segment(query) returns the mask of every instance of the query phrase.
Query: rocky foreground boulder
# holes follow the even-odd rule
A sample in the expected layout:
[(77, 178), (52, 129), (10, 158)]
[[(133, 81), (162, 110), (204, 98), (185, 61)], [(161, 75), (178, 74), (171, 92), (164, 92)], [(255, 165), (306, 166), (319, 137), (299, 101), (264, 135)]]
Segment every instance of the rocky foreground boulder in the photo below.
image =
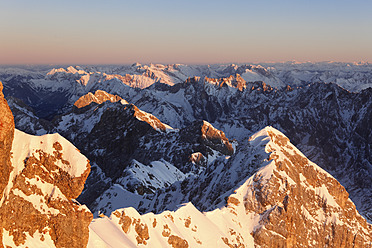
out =
[(89, 235), (88, 227), (93, 217), (89, 209), (79, 204), (75, 199), (79, 196), (83, 189), (85, 181), (90, 171), (89, 161), (69, 142), (58, 134), (53, 134), (41, 136), (33, 136), (14, 129), (14, 123), (12, 114), (2, 94), (0, 98), (0, 145), (0, 194), (0, 247), (86, 247)]

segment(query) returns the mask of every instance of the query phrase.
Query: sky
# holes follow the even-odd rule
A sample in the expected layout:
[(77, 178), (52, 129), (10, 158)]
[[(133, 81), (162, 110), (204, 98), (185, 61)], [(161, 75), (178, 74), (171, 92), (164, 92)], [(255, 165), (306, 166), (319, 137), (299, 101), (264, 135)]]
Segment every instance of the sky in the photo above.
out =
[(141, 1), (111, 0), (66, 0), (62, 1), (40, 0), (0, 0), (0, 64), (130, 64), (135, 62), (146, 63), (161, 63), (168, 64), (175, 63), (198, 64), (227, 63), (301, 61), (311, 61), (372, 62), (372, 1), (366, 0), (251, 0), (193, 0), (183, 1), (173, 0)]

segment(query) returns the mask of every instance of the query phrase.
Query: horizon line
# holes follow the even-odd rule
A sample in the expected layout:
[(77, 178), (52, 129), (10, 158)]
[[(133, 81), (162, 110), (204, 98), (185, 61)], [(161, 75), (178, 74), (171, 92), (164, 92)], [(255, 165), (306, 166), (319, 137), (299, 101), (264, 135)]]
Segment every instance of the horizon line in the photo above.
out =
[(330, 63), (328, 64), (335, 63), (352, 64), (356, 65), (360, 65), (371, 64), (371, 62), (362, 60), (358, 61), (336, 61), (332, 60), (314, 61), (310, 61), (285, 60), (281, 61), (271, 61), (249, 62), (228, 62), (206, 63), (164, 63), (144, 62), (146, 63), (136, 61), (132, 63), (12, 63), (8, 64), (4, 63), (0, 63), (0, 66), (108, 66), (131, 65), (137, 64), (144, 65), (196, 65), (194, 66), (203, 65), (230, 65), (234, 64), (238, 65), (245, 64), (290, 64), (288, 63), (297, 64), (303, 64)]

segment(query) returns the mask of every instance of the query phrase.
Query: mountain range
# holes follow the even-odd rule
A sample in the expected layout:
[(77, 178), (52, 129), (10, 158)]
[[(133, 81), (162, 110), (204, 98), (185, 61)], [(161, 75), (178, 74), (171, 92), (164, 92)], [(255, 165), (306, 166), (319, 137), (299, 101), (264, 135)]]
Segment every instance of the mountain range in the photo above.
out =
[[(89, 241), (85, 232), (82, 247), (134, 247), (144, 245), (151, 247), (207, 247), (211, 246), (246, 247), (292, 247), (296, 246), (331, 247), (371, 247), (371, 227), (365, 219), (372, 221), (372, 125), (372, 93), (369, 63), (293, 63), (250, 65), (142, 65), (137, 63), (129, 66), (71, 66), (59, 68), (0, 68), (0, 77), (4, 85), (4, 94), (13, 113), (16, 128), (41, 138), (26, 138), (26, 134), (16, 130), (13, 144), (30, 139), (50, 140), (48, 133), (59, 133), (58, 140), (62, 147), (75, 146), (90, 161), (89, 170), (84, 177), (85, 187), (77, 186), (73, 198), (85, 206), (84, 226), (90, 222), (89, 212), (93, 213), (94, 219), (89, 228)], [(6, 243), (15, 232), (3, 225), (6, 235)], [(75, 155), (64, 160), (81, 165)], [(40, 148), (46, 153), (53, 153), (53, 149), (47, 145)], [(10, 246), (22, 242), (23, 238), (16, 238)], [(56, 185), (65, 197), (64, 185)], [(49, 230), (48, 245), (55, 235)], [(13, 190), (4, 191), (5, 200)], [(24, 160), (28, 155), (16, 155)], [(57, 178), (50, 169), (51, 178)]]

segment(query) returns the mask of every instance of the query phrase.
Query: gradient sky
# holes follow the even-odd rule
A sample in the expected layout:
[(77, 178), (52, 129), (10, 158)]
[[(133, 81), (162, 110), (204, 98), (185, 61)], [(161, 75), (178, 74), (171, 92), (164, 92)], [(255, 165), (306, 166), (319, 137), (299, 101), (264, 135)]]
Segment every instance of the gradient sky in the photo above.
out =
[(200, 0), (179, 1), (175, 0), (142, 1), (99, 0), (74, 0), (55, 1), (47, 0), (0, 0), (0, 64), (125, 64), (137, 62), (146, 63), (210, 63), (288, 61), (292, 60), (303, 61), (365, 61), (372, 62), (372, 0), (258, 0), (254, 1), (244, 0), (214, 1)]

